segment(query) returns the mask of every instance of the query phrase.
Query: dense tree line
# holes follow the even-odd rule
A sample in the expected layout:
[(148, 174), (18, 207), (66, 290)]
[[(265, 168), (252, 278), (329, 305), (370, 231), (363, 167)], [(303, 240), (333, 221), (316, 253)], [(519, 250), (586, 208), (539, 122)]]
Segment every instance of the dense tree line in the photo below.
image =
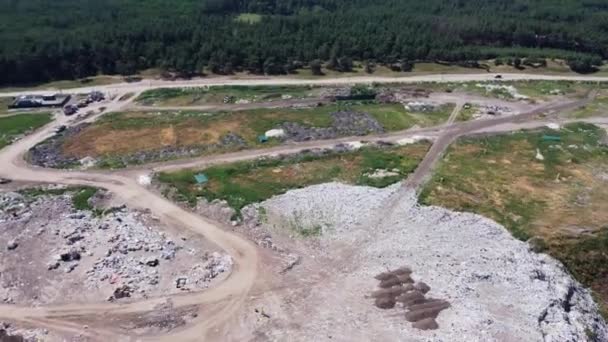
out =
[[(405, 66), (406, 71), (416, 60), (459, 62), (498, 57), (513, 58), (532, 58), (551, 57), (567, 59), (574, 70), (586, 73), (608, 56), (608, 3), (603, 0), (361, 0), (107, 0), (0, 0), (0, 84), (15, 84), (84, 77), (96, 74), (131, 74), (144, 69), (158, 67), (186, 74), (196, 74), (205, 69), (218, 73), (229, 73), (244, 70), (254, 73), (278, 74), (291, 72), (304, 64), (310, 64), (316, 73), (319, 61), (338, 71), (350, 71), (354, 60), (366, 61), (366, 70), (371, 71), (376, 63)], [(261, 15), (261, 21), (254, 23), (237, 21), (240, 13), (255, 13)]]

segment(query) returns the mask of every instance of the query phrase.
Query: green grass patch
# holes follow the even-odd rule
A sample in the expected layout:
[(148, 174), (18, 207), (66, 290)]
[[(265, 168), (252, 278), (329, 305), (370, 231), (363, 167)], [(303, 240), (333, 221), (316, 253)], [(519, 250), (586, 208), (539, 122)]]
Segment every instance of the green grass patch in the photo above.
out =
[(583, 95), (595, 85), (590, 83), (566, 81), (551, 81), (540, 80), (536, 81), (523, 81), (513, 82), (512, 84), (518, 91), (520, 93), (531, 98), (544, 98), (551, 95)]
[(78, 210), (92, 210), (93, 208), (88, 202), (90, 198), (94, 196), (97, 192), (97, 188), (88, 187), (84, 187), (79, 190), (75, 192), (72, 198), (72, 202), (74, 207)]
[(567, 117), (580, 119), (595, 116), (608, 116), (608, 94), (604, 89), (595, 99), (586, 105), (573, 111), (566, 112)]
[(37, 187), (35, 188), (30, 188), (19, 191), (23, 196), (34, 198), (44, 196), (58, 196), (70, 193), (73, 207), (78, 210), (91, 210), (95, 209), (88, 203), (89, 199), (97, 193), (98, 189), (91, 187), (82, 186), (84, 187), (65, 187), (53, 189)]
[[(238, 211), (249, 204), (263, 201), (275, 195), (281, 194), (289, 190), (332, 181), (339, 181), (347, 183), (383, 187), (402, 179), (412, 172), (421, 160), (429, 147), (429, 143), (421, 143), (398, 147), (385, 148), (369, 147), (356, 151), (341, 153), (331, 153), (321, 156), (307, 154), (288, 157), (284, 159), (262, 159), (250, 162), (241, 162), (225, 165), (214, 166), (203, 170), (186, 170), (169, 173), (161, 173), (157, 176), (159, 181), (175, 189), (176, 193), (175, 200), (188, 202), (194, 206), (199, 196), (208, 200), (221, 199), (227, 201), (229, 205)], [(372, 178), (368, 175), (378, 169), (392, 170), (398, 175), (385, 179)], [(204, 185), (197, 185), (193, 176), (201, 172), (205, 173), (210, 181)]]
[(15, 137), (28, 132), (28, 131), (36, 129), (45, 125), (51, 121), (52, 117), (50, 113), (34, 113), (30, 114), (23, 114), (6, 117), (0, 117), (0, 148), (10, 144)]
[(418, 112), (406, 110), (402, 104), (378, 104), (373, 102), (369, 104), (357, 104), (350, 107), (345, 105), (345, 109), (351, 109), (357, 111), (366, 112), (370, 114), (388, 131), (396, 131), (410, 128), (415, 125), (424, 126), (430, 126), (446, 122), (455, 105), (447, 104), (436, 108), (435, 110), (427, 112)]

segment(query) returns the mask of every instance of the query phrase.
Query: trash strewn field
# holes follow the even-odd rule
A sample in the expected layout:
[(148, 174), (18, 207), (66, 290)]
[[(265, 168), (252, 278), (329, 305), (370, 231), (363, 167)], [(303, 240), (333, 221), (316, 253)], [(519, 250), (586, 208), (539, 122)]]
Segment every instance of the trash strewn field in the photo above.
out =
[(231, 270), (231, 257), (218, 252), (199, 238), (184, 235), (176, 236), (154, 216), (140, 211), (135, 211), (114, 203), (110, 194), (91, 188), (78, 188), (49, 187), (0, 193), (0, 256), (3, 260), (0, 275), (0, 299), (6, 304), (28, 304), (33, 305), (58, 304), (74, 302), (123, 301), (185, 291), (195, 291), (207, 288), (215, 281), (229, 274)]

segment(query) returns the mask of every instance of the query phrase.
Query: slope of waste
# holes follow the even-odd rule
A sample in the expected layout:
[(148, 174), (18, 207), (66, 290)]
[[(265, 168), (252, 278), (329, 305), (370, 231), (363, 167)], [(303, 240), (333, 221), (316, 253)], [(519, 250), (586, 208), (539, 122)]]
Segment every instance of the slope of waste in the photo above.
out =
[[(437, 207), (419, 206), (414, 193), (395, 186), (379, 189), (330, 183), (291, 191), (262, 203), (265, 224), (270, 231), (318, 228), (320, 235), (313, 238), (316, 248), (303, 259), (330, 260), (317, 263), (323, 268), (312, 272), (304, 263), (291, 271), (295, 280), (308, 286), (305, 290), (290, 292), (282, 304), (267, 303), (265, 310), (274, 320), (263, 328), (263, 334), (271, 339), (312, 340), (337, 340), (432, 341), (608, 341), (608, 330), (589, 292), (570, 276), (560, 263), (546, 255), (533, 253), (527, 244), (513, 238), (506, 229), (493, 221), (475, 214), (459, 213)], [(391, 270), (398, 270), (405, 265), (411, 273), (411, 282), (424, 282), (428, 298), (442, 299), (433, 310), (434, 322), (426, 322), (425, 331), (409, 324), (405, 305), (401, 310), (387, 310), (374, 305), (373, 293), (377, 293), (378, 275)], [(379, 306), (393, 307), (392, 301)]]

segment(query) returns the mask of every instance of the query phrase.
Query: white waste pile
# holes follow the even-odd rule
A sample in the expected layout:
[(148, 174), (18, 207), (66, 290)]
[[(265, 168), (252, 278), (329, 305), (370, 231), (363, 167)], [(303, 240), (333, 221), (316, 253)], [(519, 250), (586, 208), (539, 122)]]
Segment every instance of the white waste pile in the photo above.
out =
[(365, 143), (364, 143), (360, 141), (355, 141), (351, 142), (347, 142), (346, 144), (349, 148), (351, 150), (357, 150), (365, 146)]
[(514, 86), (510, 85), (506, 85), (488, 84), (478, 83), (475, 87), (483, 88), (487, 91), (485, 92), (491, 92), (495, 90), (504, 91), (508, 93), (509, 95), (515, 99), (520, 100), (524, 100), (529, 99), (529, 97), (522, 94), (518, 92), (518, 91)]
[(432, 111), (436, 108), (435, 104), (417, 101), (411, 101), (413, 102), (408, 102), (404, 104), (404, 109), (409, 111), (422, 112), (427, 112)]
[[(415, 194), (396, 185), (383, 189), (350, 186), (337, 183), (330, 183), (291, 191), (262, 203), (272, 222), (288, 222), (296, 214), (302, 226), (329, 225), (332, 229), (324, 230), (320, 249), (339, 265), (339, 270), (325, 269), (326, 278), (321, 286), (309, 290), (306, 298), (296, 298), (293, 305), (305, 313), (297, 328), (291, 331), (279, 330), (264, 331), (270, 339), (295, 334), (307, 340), (322, 340), (330, 335), (369, 340), (382, 336), (386, 341), (586, 341), (594, 334), (598, 341), (608, 341), (608, 331), (589, 292), (571, 277), (558, 262), (546, 255), (531, 252), (527, 244), (513, 238), (505, 228), (490, 220), (474, 214), (458, 213), (443, 208), (418, 206)], [(437, 320), (440, 329), (431, 331), (415, 330), (399, 315), (376, 309), (366, 295), (376, 286), (375, 275), (405, 265), (411, 268), (415, 279), (423, 279), (431, 288), (430, 297), (447, 300), (451, 305), (449, 309), (442, 311)], [(354, 254), (347, 254), (347, 261), (331, 253), (345, 246), (353, 246)], [(343, 272), (343, 263), (355, 268)]]
[(143, 186), (147, 186), (151, 184), (152, 180), (150, 176), (148, 174), (138, 175), (138, 183)]
[(544, 159), (544, 157), (541, 153), (539, 149), (536, 149), (536, 153), (535, 158), (536, 159), (540, 161), (543, 161)]
[(421, 141), (428, 140), (432, 140), (428, 137), (416, 135), (406, 138), (401, 139), (397, 141), (397, 144), (402, 146), (407, 145), (413, 144)]
[(265, 132), (266, 137), (271, 138), (277, 138), (282, 137), (285, 135), (285, 131), (282, 129), (272, 129)]

